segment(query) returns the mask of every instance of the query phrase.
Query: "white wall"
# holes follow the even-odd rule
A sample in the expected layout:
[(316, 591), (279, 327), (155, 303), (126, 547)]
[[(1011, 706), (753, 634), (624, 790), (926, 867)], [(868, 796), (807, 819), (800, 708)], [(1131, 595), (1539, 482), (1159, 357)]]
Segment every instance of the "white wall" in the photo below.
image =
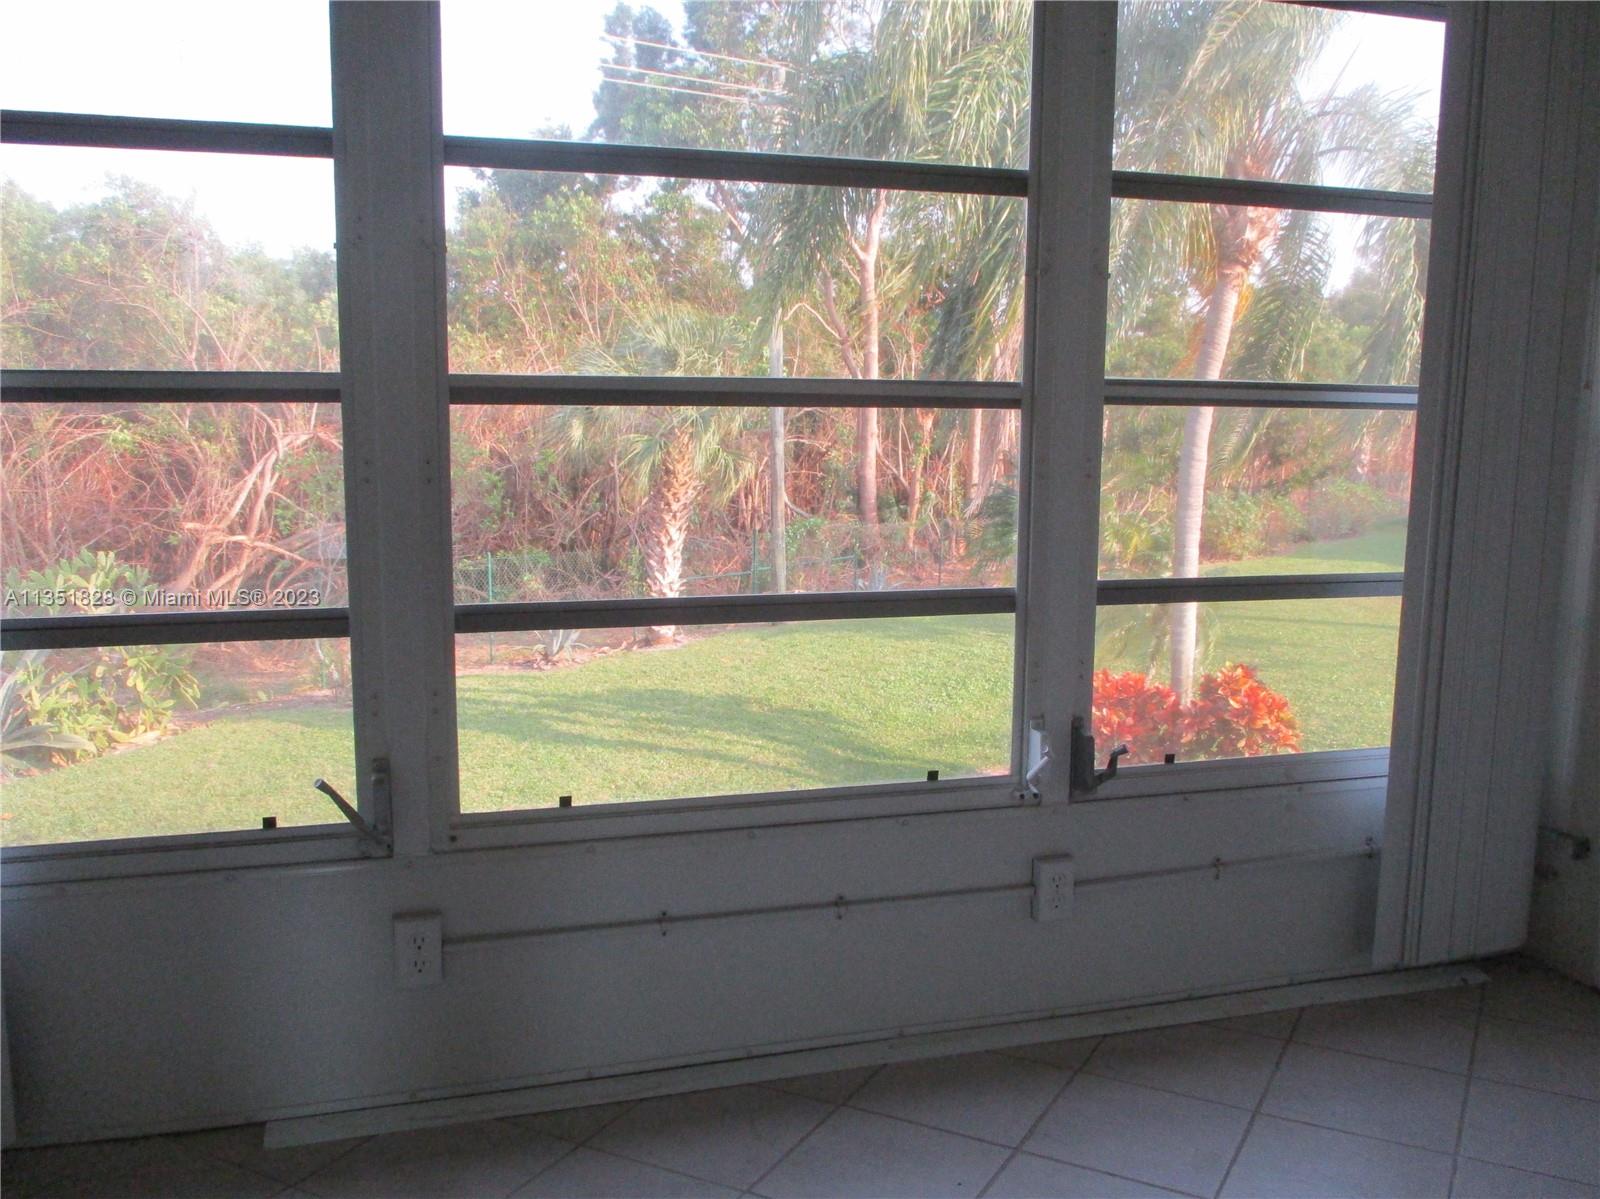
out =
[[(4, 978), (20, 1137), (43, 1141), (216, 1124), (774, 1051), (785, 1047), (1051, 1014), (1162, 995), (1199, 993), (1369, 969), (1377, 862), (1360, 851), (1382, 828), (1381, 783), (1325, 785), (863, 821), (437, 857), (19, 888), (5, 896)], [(442, 987), (404, 991), (392, 985), (391, 913), (438, 907), (448, 939), (536, 931), (541, 934), (450, 949)], [(1033, 922), (1027, 889), (1033, 856), (1073, 852), (1082, 884), (1070, 921)], [(1249, 865), (1242, 860), (1332, 850), (1348, 856)], [(768, 911), (657, 925), (656, 916)]]

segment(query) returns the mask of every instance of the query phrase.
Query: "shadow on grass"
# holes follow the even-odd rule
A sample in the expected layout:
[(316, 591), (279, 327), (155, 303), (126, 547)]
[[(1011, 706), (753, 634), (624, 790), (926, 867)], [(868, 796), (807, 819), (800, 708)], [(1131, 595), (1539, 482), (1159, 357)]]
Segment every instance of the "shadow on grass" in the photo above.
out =
[(897, 750), (859, 733), (856, 718), (803, 706), (754, 705), (736, 696), (704, 694), (676, 688), (631, 687), (597, 695), (508, 698), (462, 695), (457, 716), (464, 742), (473, 734), (531, 743), (539, 756), (563, 748), (587, 754), (632, 755), (729, 766), (740, 770), (769, 766), (827, 782), (871, 777), (874, 781), (919, 778), (929, 769), (970, 770), (969, 764), (930, 761), (928, 756)]

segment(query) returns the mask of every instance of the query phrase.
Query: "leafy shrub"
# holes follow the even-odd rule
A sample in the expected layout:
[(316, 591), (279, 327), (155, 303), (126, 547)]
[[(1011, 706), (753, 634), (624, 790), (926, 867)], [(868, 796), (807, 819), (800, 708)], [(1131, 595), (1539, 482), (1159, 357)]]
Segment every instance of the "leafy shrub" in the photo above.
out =
[(1305, 510), (1308, 536), (1313, 540), (1353, 536), (1364, 532), (1381, 519), (1394, 515), (1399, 511), (1399, 504), (1371, 485), (1347, 479), (1326, 479), (1315, 485), (1307, 497)]
[(1184, 760), (1248, 756), (1300, 750), (1299, 727), (1286, 699), (1260, 682), (1252, 666), (1231, 664), (1198, 680), (1192, 702), (1182, 706), (1171, 689), (1136, 672), (1116, 674), (1106, 670), (1096, 670), (1093, 680), (1092, 724), (1097, 743), (1104, 748), (1126, 743), (1129, 763), (1158, 762), (1169, 752)]
[(1309, 529), (1305, 511), (1288, 495), (1275, 495), (1263, 498), (1263, 529), (1268, 547), (1274, 549), (1309, 540)]
[[(3, 752), (8, 767), (78, 760), (168, 728), (177, 703), (196, 704), (200, 688), (189, 668), (189, 652), (166, 646), (134, 646), (18, 655), (0, 686), (0, 728), (4, 734)], [(53, 597), (47, 611), (83, 611), (76, 599), (120, 594), (128, 590), (142, 595), (149, 587), (148, 571), (118, 561), (111, 553), (87, 551), (42, 570), (7, 574), (7, 590), (40, 591)], [(54, 604), (53, 596), (65, 597), (65, 604)]]
[(1268, 548), (1266, 533), (1266, 514), (1269, 503), (1263, 498), (1246, 491), (1212, 491), (1205, 496), (1201, 551), (1204, 558), (1213, 560), (1245, 558), (1260, 555)]
[(1147, 505), (1131, 510), (1121, 510), (1107, 503), (1102, 503), (1100, 525), (1100, 568), (1103, 575), (1140, 575), (1165, 572), (1171, 565), (1171, 514), (1163, 507)]
[(1260, 682), (1253, 667), (1241, 664), (1231, 664), (1198, 680), (1193, 699), (1183, 712), (1184, 756), (1209, 758), (1250, 756), (1268, 753), (1299, 751), (1300, 745), (1299, 726), (1286, 699)]
[(175, 707), (180, 700), (194, 707), (200, 687), (188, 667), (188, 656), (165, 646), (132, 646), (52, 654), (20, 664), (4, 682), (13, 710), (5, 714), (9, 741), (4, 752), (15, 760), (27, 749), (48, 750), (49, 760), (58, 763), (91, 757), (114, 746), (164, 731), (170, 724)]
[(1097, 744), (1108, 751), (1110, 747), (1125, 744), (1129, 747), (1129, 762), (1158, 762), (1166, 752), (1176, 752), (1180, 747), (1180, 708), (1174, 691), (1136, 672), (1113, 674), (1105, 669), (1094, 673), (1091, 721)]

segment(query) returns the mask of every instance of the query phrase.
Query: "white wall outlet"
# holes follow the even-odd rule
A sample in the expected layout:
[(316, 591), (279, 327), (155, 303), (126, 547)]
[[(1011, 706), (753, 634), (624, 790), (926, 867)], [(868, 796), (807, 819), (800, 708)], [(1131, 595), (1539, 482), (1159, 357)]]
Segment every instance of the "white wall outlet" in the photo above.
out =
[(436, 912), (396, 914), (393, 925), (396, 985), (407, 988), (430, 986), (442, 983), (442, 916)]
[(1033, 862), (1033, 881), (1032, 914), (1036, 921), (1051, 921), (1065, 919), (1071, 912), (1075, 880), (1074, 863), (1070, 854), (1036, 858)]

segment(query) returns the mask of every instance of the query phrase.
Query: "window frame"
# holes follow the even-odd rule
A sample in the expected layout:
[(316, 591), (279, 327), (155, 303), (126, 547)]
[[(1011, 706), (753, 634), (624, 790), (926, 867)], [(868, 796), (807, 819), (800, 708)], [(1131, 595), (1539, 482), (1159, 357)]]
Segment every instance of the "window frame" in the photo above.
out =
[[(1034, 5), (1030, 154), (1025, 170), (443, 134), (437, 5), (330, 5), (333, 128), (33, 112), (3, 113), (3, 142), (332, 158), (339, 213), (340, 373), (5, 370), (8, 402), (316, 401), (342, 397), (351, 606), (288, 614), (265, 612), (21, 618), (5, 622), (6, 649), (208, 641), (338, 635), (352, 638), (357, 762), (393, 761), (394, 797), (371, 770), (358, 766), (358, 807), (407, 856), (441, 851), (1068, 802), (1065, 767), (1048, 769), (1037, 790), (1025, 784), (1034, 725), (1063, 759), (1072, 714), (1089, 712), (1096, 608), (1108, 604), (1402, 594), (1400, 574), (1096, 580), (1102, 405), (1415, 410), (1416, 387), (1105, 378), (1103, 364), (1109, 219), (1111, 199), (1250, 204), (1362, 215), (1431, 217), (1431, 195), (1112, 170), (1116, 5)], [(1010, 383), (447, 374), (445, 351), (443, 169), (449, 166), (880, 188), (1021, 198), (1027, 205), (1022, 378)], [(447, 410), (456, 404), (634, 404), (666, 392), (698, 405), (1019, 409), (1021, 415), (1017, 580), (1014, 587), (457, 605), (451, 590)], [(461, 814), (458, 799), (452, 638), (459, 633), (651, 623), (668, 613), (673, 624), (978, 612), (1015, 613), (1011, 771), (1001, 776)], [(0, 853), (10, 882), (366, 858), (378, 851), (352, 827), (329, 825), (18, 847)], [(1096, 801), (1172, 792), (1373, 779), (1388, 772), (1387, 747), (1128, 768)], [(384, 488), (403, 476), (415, 481), (422, 524), (385, 512)], [(372, 282), (398, 256), (419, 281), (403, 303)], [(403, 367), (379, 361), (374, 347), (399, 334), (416, 342)], [(1440, 6), (1346, 5), (1408, 17), (1443, 19)], [(1040, 310), (1081, 314), (1054, 337), (1036, 335)], [(428, 233), (397, 256), (402, 230)]]

